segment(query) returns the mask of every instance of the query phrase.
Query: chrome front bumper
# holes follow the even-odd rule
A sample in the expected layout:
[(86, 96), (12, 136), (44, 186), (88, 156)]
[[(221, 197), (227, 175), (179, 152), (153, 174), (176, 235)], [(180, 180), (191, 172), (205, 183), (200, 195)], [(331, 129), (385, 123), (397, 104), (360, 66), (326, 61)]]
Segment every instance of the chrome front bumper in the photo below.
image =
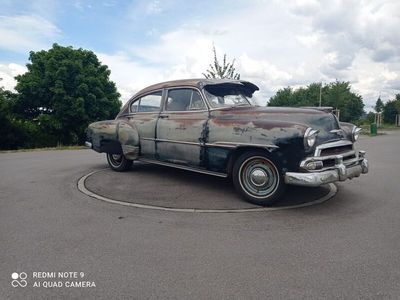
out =
[(336, 164), (327, 170), (318, 171), (314, 172), (286, 172), (284, 178), (286, 184), (305, 186), (316, 187), (324, 184), (331, 183), (339, 181), (344, 181), (347, 179), (351, 179), (355, 177), (358, 177), (362, 174), (368, 173), (369, 168), (367, 159), (364, 158), (364, 153), (358, 157), (349, 164), (348, 163), (344, 164), (343, 161), (343, 157), (338, 154), (335, 158)]

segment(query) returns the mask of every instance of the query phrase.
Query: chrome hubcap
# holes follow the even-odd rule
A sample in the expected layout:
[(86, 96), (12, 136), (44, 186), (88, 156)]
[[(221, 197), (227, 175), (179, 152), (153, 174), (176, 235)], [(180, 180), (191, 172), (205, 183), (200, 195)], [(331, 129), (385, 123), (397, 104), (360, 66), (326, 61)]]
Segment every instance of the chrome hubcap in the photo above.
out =
[(252, 183), (256, 186), (263, 186), (268, 180), (268, 176), (266, 172), (263, 169), (259, 168), (254, 168), (256, 169), (253, 169), (250, 175), (250, 179)]
[(119, 167), (120, 166), (122, 162), (122, 157), (123, 159), (122, 155), (116, 154), (107, 154), (109, 159), (110, 164), (115, 167)]
[(121, 155), (115, 154), (112, 155), (113, 160), (119, 162), (117, 161), (121, 161)]
[(267, 197), (275, 192), (279, 184), (279, 173), (277, 169), (273, 163), (265, 157), (259, 156), (254, 156), (256, 157), (251, 157), (244, 162), (240, 168), (239, 173), (239, 177), (240, 183), (245, 191), (252, 196), (258, 198), (263, 198)]

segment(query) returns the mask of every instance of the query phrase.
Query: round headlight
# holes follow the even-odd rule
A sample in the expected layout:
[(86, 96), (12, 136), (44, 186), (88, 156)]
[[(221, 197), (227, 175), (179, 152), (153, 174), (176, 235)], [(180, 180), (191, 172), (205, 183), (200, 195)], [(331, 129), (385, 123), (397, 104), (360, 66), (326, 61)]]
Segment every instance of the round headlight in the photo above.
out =
[(307, 146), (311, 148), (315, 143), (316, 139), (316, 135), (311, 135), (313, 136), (308, 136), (306, 140), (307, 142)]
[(361, 132), (362, 128), (361, 128), (354, 126), (352, 132), (352, 138), (353, 142), (356, 142), (358, 140), (360, 132)]
[(304, 136), (304, 145), (306, 149), (312, 148), (314, 145), (315, 144), (317, 135), (319, 131), (311, 128), (307, 128), (307, 129)]

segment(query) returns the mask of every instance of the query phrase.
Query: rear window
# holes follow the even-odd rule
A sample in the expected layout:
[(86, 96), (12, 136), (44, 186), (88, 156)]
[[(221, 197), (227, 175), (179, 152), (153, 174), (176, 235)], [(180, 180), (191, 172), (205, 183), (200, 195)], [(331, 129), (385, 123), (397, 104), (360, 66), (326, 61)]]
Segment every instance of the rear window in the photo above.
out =
[(144, 96), (132, 103), (130, 109), (131, 113), (142, 112), (156, 112), (160, 110), (162, 96), (162, 92), (160, 90), (159, 92), (155, 92)]

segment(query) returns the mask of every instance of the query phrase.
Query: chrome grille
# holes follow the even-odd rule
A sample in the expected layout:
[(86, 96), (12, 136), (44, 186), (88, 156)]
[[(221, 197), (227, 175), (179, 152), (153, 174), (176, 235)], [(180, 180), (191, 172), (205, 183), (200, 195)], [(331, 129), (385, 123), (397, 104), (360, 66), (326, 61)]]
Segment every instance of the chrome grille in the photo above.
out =
[(347, 140), (341, 140), (339, 141), (331, 142), (323, 144), (317, 146), (315, 150), (314, 156), (318, 157), (322, 156), (339, 155), (352, 151), (353, 151), (353, 143)]
[(338, 146), (330, 148), (322, 149), (321, 148), (320, 156), (338, 155), (344, 153), (348, 152), (354, 149), (352, 145), (344, 145), (342, 146)]
[(329, 169), (334, 168), (337, 163), (339, 158), (344, 165), (351, 165), (358, 161), (358, 155), (354, 149), (352, 141), (346, 140), (340, 140), (338, 141), (325, 143), (317, 146), (314, 153), (314, 156), (308, 158), (301, 163), (300, 167), (308, 171), (306, 167), (310, 161), (321, 161), (323, 165), (321, 169), (313, 170), (316, 171), (323, 171)]

